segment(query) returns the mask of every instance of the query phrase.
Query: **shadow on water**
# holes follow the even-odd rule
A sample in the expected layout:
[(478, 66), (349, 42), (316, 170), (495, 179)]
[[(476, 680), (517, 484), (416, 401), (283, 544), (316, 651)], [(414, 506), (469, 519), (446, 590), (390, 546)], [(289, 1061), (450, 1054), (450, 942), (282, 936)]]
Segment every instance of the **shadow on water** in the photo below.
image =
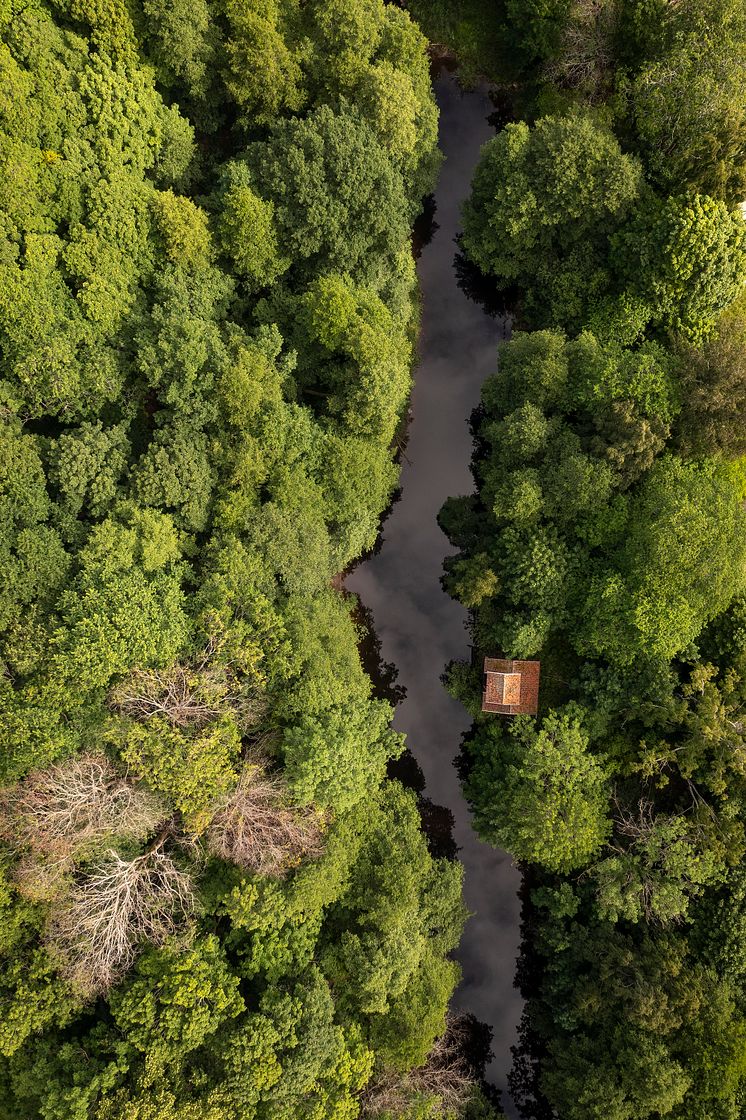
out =
[(516, 302), (517, 293), (516, 289), (499, 289), (493, 280), (483, 274), (459, 251), (455, 256), (453, 265), (458, 285), (466, 298), (479, 305), (485, 313), (491, 317), (506, 320), (510, 317), (512, 309)]
[(555, 1120), (555, 1111), (540, 1091), (540, 1074), (546, 1051), (545, 1043), (532, 1025), (532, 1000), (539, 1001), (546, 963), (545, 959), (535, 951), (537, 915), (531, 899), (532, 889), (542, 885), (540, 874), (536, 869), (528, 867), (525, 871), (521, 888), (521, 948), (516, 967), (516, 981), (526, 1003), (519, 1028), (517, 1045), (513, 1049), (513, 1065), (509, 1075), (511, 1097), (521, 1120)]
[(431, 241), (439, 227), (435, 219), (436, 205), (435, 196), (431, 194), (423, 199), (422, 211), (415, 221), (412, 236), (412, 249), (415, 260), (419, 260), (423, 250)]
[[(408, 746), (400, 757), (389, 762), (387, 769), (388, 777), (397, 780), (417, 794), (418, 804), (423, 830), (430, 854), (435, 858), (457, 859), (458, 848), (453, 838), (454, 818), (452, 813), (447, 807), (433, 803), (425, 794), (426, 780), (422, 769)], [(381, 641), (375, 631), (372, 613), (357, 597), (352, 613), (359, 630), (359, 650), (362, 663), (373, 684), (373, 694), (376, 698), (385, 700), (396, 707), (406, 699), (406, 688), (398, 682), (398, 673), (395, 665), (384, 660), (381, 650)]]
[(476, 836), (453, 762), (470, 723), (468, 714), (444, 689), (440, 678), (446, 663), (470, 656), (465, 610), (443, 592), (440, 581), (444, 556), (453, 552), (437, 523), (437, 513), (447, 497), (472, 492), (470, 418), (478, 402), (483, 381), (495, 371), (498, 342), (509, 335), (510, 321), (503, 305), (486, 308), (454, 264), (462, 201), (466, 198), (482, 144), (494, 134), (488, 119), (495, 108), (485, 88), (462, 92), (451, 74), (441, 72), (434, 83), (441, 112), (441, 145), (446, 157), (434, 197), (414, 236), (422, 301), (420, 353), (409, 417), (401, 432), (401, 492), (385, 519), (377, 548), (345, 578), (345, 585), (364, 604), (358, 620), (372, 622), (362, 649), (378, 693), (397, 704), (393, 727), (407, 734), (409, 751), (390, 771), (418, 792), (428, 844), (437, 855), (457, 853), (465, 870), (464, 898), (471, 915), (457, 954), (464, 977), (453, 998), (454, 1010), (470, 1015), (483, 1060), (489, 1056), (488, 1036), (494, 1056), (487, 1064), (487, 1078), (503, 1093), (503, 1106), (511, 1119), (519, 1116), (509, 1096), (508, 1072), (523, 1004), (513, 982), (520, 939), (520, 873), (507, 854), (482, 843)]

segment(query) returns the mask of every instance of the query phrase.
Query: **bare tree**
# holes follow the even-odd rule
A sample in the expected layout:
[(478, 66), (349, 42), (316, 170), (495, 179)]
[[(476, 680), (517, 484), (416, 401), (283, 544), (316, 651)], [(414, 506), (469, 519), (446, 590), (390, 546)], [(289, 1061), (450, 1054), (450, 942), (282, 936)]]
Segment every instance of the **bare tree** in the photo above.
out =
[(61, 960), (61, 970), (82, 993), (91, 996), (108, 990), (132, 964), (139, 948), (145, 943), (160, 945), (168, 938), (184, 928), (184, 922), (194, 911), (194, 898), (190, 877), (178, 868), (163, 850), (163, 839), (143, 855), (127, 860), (111, 848), (101, 861), (75, 885), (63, 904), (51, 913), (45, 937), (47, 945)]
[(61, 860), (88, 843), (113, 835), (135, 840), (143, 840), (157, 828), (164, 818), (164, 809), (147, 789), (118, 774), (110, 760), (102, 755), (89, 753), (68, 759), (45, 770), (37, 771), (21, 782), (3, 792), (0, 808), (0, 835), (15, 846)]
[(223, 802), (215, 814), (207, 832), (208, 848), (213, 854), (259, 874), (278, 876), (305, 857), (318, 856), (322, 850), (322, 819), (318, 809), (289, 805), (287, 790), (280, 776), (269, 775), (264, 762), (254, 762), (246, 767), (237, 787)]
[[(687, 811), (672, 815), (656, 814), (654, 802), (641, 795), (636, 806), (628, 806), (615, 794), (612, 801), (616, 811), (614, 819), (614, 830), (616, 835), (625, 839), (617, 843), (611, 842), (606, 846), (618, 854), (624, 854), (631, 846), (647, 844), (656, 834), (662, 823), (688, 822), (686, 836), (690, 838), (704, 836), (701, 822), (696, 816)], [(686, 781), (692, 798), (692, 810), (701, 809), (717, 825), (717, 818), (712, 807), (707, 804), (691, 781)], [(675, 835), (669, 845), (679, 842)], [(665, 846), (661, 852), (665, 854)]]
[(450, 1015), (445, 1033), (436, 1041), (425, 1065), (406, 1074), (390, 1071), (384, 1072), (369, 1085), (363, 1097), (363, 1116), (373, 1117), (389, 1112), (404, 1112), (419, 1098), (437, 1098), (438, 1103), (436, 1115), (444, 1116), (463, 1111), (476, 1088), (476, 1080), (466, 1058), (467, 1031), (465, 1018)]
[(231, 666), (215, 661), (219, 643), (216, 639), (210, 641), (194, 663), (173, 665), (163, 670), (136, 669), (110, 693), (110, 702), (114, 708), (133, 718), (145, 720), (154, 716), (161, 716), (177, 726), (200, 728), (227, 711), (233, 711), (242, 730), (247, 731), (261, 721), (267, 710), (267, 700), (258, 688), (247, 686)]
[(546, 66), (546, 75), (550, 80), (574, 88), (584, 85), (591, 100), (603, 96), (614, 62), (614, 42), (618, 17), (618, 8), (616, 0), (574, 0), (562, 37), (561, 46), (557, 56)]
[[(616, 812), (614, 820), (616, 833), (632, 842), (648, 839), (653, 830), (655, 819), (655, 808), (653, 802), (641, 795), (635, 807), (629, 807), (619, 799), (618, 795), (614, 793), (613, 802)], [(627, 846), (609, 844), (618, 854), (624, 854)]]

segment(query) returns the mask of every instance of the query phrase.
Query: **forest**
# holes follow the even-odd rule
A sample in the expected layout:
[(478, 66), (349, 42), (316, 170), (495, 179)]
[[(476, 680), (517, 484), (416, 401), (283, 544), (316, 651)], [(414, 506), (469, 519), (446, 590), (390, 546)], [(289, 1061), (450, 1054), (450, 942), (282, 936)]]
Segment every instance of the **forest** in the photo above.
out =
[[(732, 0), (410, 0), (408, 10), (383, 0), (0, 0), (0, 1120), (497, 1120), (469, 1056), (468, 1025), (447, 1010), (460, 973), (453, 956), (466, 917), (460, 864), (428, 847), (415, 793), (387, 775), (405, 747), (360, 660), (361, 629), (340, 577), (372, 545), (395, 488), (418, 333), (418, 289), (410, 235), (440, 167), (428, 48), (457, 58), (462, 81), (491, 80), (499, 129), (483, 151), (464, 214), (459, 266), (513, 309), (515, 323), (473, 417), (475, 494), (450, 498), (439, 519), (456, 551), (445, 563), (444, 586), (469, 612), (475, 662), (450, 665), (447, 686), (475, 717), (459, 765), (480, 836), (511, 853), (524, 870), (524, 942), (518, 977), (527, 1004), (513, 1070), (513, 1098), (527, 1120), (741, 1120), (746, 1113), (746, 348), (746, 2)], [(481, 653), (542, 660), (540, 716), (505, 719), (480, 713)]]
[[(496, 103), (507, 121), (483, 150), (463, 216), (463, 268), (477, 270), (515, 313), (513, 335), (501, 348), (473, 418), (475, 495), (449, 498), (439, 518), (457, 552), (445, 564), (444, 585), (469, 611), (475, 661), (450, 665), (447, 685), (474, 715), (460, 765), (478, 830), (486, 840), (511, 852), (525, 870), (524, 941), (518, 976), (527, 1004), (511, 1081), (521, 1116), (538, 1120), (734, 1120), (746, 1116), (746, 228), (746, 5), (740, 0), (507, 0), (502, 4), (416, 0), (411, 6), (427, 34), (498, 83)], [(481, 713), (482, 655), (541, 659), (540, 715), (507, 718)]]
[(429, 853), (414, 794), (386, 775), (404, 745), (360, 663), (358, 628), (338, 575), (371, 546), (399, 476), (395, 453), (409, 392), (419, 311), (410, 230), (438, 171), (437, 124), (426, 39), (405, 10), (372, 0), (2, 0), (0, 67), (0, 643), (0, 1116), (5, 1120), (329, 1120), (492, 1116), (461, 1045), (465, 1027), (446, 1012), (459, 972), (451, 955), (465, 920), (459, 863)]

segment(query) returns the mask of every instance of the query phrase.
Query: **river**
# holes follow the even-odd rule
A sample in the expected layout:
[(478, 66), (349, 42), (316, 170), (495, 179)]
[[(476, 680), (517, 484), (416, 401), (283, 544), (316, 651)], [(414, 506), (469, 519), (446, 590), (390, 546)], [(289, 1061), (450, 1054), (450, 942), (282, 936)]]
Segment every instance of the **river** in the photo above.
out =
[(494, 1057), (486, 1073), (503, 1094), (503, 1106), (510, 1118), (517, 1115), (507, 1095), (507, 1078), (523, 1002), (512, 984), (520, 939), (519, 873), (507, 854), (482, 843), (475, 835), (453, 763), (470, 720), (464, 709), (447, 695), (439, 679), (447, 661), (469, 657), (466, 612), (443, 592), (440, 583), (443, 557), (453, 550), (436, 523), (436, 515), (447, 496), (470, 493), (474, 484), (468, 468), (473, 447), (467, 421), (479, 399), (481, 383), (496, 370), (496, 345), (509, 329), (507, 319), (490, 316), (459, 287), (454, 266), (461, 203), (467, 196), (481, 145), (495, 133), (487, 119), (493, 108), (484, 89), (462, 93), (452, 75), (442, 72), (434, 82), (441, 113), (440, 144), (446, 158), (435, 193), (435, 231), (417, 263), (423, 302), (418, 364), (412, 398), (412, 418), (401, 476), (401, 495), (384, 523), (379, 549), (347, 577), (345, 587), (358, 595), (372, 618), (384, 661), (394, 663), (407, 697), (397, 706), (393, 725), (408, 736), (408, 745), (424, 774), (427, 797), (453, 814), (455, 840), (465, 872), (464, 899), (473, 916), (468, 920), (458, 954), (464, 977), (452, 1001), (456, 1010), (470, 1012), (492, 1028)]

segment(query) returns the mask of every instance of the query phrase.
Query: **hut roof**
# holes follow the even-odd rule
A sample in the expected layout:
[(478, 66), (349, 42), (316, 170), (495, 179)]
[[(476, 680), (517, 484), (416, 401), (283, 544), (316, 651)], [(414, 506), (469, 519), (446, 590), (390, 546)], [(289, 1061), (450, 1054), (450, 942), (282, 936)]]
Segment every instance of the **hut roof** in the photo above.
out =
[(525, 661), (491, 658), (485, 658), (484, 662), (485, 684), (482, 701), (482, 711), (508, 715), (529, 714), (536, 714), (538, 710), (538, 698), (540, 674), (540, 661)]

